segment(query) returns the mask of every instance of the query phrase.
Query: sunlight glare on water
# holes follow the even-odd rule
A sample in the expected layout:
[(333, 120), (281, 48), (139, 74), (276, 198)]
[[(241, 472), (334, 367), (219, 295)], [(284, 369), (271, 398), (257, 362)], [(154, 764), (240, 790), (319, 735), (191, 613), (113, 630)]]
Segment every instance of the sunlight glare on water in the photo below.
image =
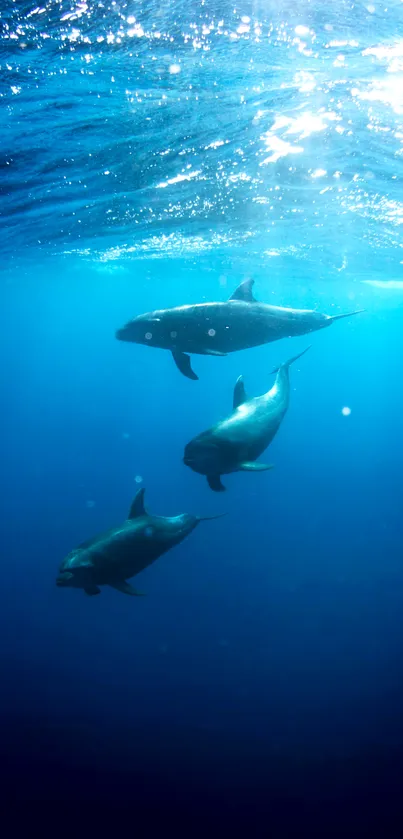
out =
[[(190, 5), (183, 2), (154, 3), (48, 0), (42, 4), (12, 3), (2, 14), (1, 92), (3, 133), (7, 126), (2, 167), (1, 247), (15, 261), (34, 248), (107, 262), (135, 257), (191, 256), (218, 249), (247, 253), (252, 265), (264, 253), (288, 253), (292, 236), (293, 255), (309, 266), (324, 262), (327, 275), (340, 273), (340, 251), (346, 276), (375, 280), (385, 262), (399, 266), (402, 246), (395, 236), (403, 217), (399, 179), (403, 144), (403, 2), (392, 0), (387, 6), (342, 0), (325, 8), (320, 2), (244, 2), (240, 5), (210, 0)], [(371, 254), (371, 277), (359, 254), (362, 243)], [(17, 255), (12, 253), (16, 234), (22, 244)]]

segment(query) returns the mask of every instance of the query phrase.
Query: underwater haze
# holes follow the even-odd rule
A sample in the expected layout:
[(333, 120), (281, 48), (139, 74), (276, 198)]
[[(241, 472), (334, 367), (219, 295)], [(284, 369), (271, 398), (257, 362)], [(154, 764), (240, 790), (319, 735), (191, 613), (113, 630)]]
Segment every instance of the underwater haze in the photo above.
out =
[[(403, 2), (276, 0), (109, 1), (48, 0), (42, 4), (10, 0), (0, 4), (1, 318), (0, 340), (2, 409), (0, 452), (2, 582), (0, 594), (1, 648), (1, 797), (5, 802), (58, 803), (96, 810), (111, 807), (136, 814), (136, 825), (184, 815), (192, 837), (205, 817), (221, 835), (299, 836), (307, 818), (328, 836), (336, 824), (348, 834), (364, 823), (397, 824), (403, 777), (402, 363), (403, 293)], [(259, 302), (335, 315), (365, 310), (324, 330), (221, 356), (192, 355), (199, 382), (182, 377), (168, 351), (116, 340), (116, 331), (139, 313), (188, 304), (227, 300), (245, 279), (254, 279), (254, 295)], [(208, 521), (130, 582), (147, 596), (135, 598), (103, 585), (99, 597), (55, 585), (60, 565), (72, 549), (104, 530), (121, 526), (140, 487), (151, 515), (226, 516)], [(225, 492), (218, 494), (182, 461), (187, 442), (232, 412), (234, 385), (241, 373), (249, 396), (261, 395), (274, 384), (272, 370), (311, 346), (290, 369), (290, 405), (280, 429), (262, 458), (273, 470), (224, 475)]]

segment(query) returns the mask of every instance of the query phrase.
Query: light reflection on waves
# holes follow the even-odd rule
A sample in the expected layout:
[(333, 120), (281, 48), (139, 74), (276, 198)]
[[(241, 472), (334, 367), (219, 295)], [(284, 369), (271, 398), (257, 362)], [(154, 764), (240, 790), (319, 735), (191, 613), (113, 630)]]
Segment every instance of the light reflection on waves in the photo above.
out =
[(353, 232), (371, 249), (402, 248), (396, 232), (403, 216), (399, 184), (402, 173), (403, 133), (403, 39), (396, 37), (398, 19), (403, 23), (403, 4), (392, 1), (383, 16), (370, 4), (341, 4), (326, 14), (297, 3), (282, 7), (284, 21), (278, 18), (278, 4), (243, 3), (242, 12), (234, 14), (232, 5), (206, 3), (202, 15), (182, 4), (106, 4), (102, 13), (94, 2), (57, 3), (52, 1), (11, 10), (1, 36), (2, 126), (2, 188), (0, 244), (4, 253), (20, 244), (96, 253), (101, 260), (137, 255), (158, 255), (239, 246), (282, 253), (291, 247), (300, 258), (312, 250), (347, 266), (355, 247)]

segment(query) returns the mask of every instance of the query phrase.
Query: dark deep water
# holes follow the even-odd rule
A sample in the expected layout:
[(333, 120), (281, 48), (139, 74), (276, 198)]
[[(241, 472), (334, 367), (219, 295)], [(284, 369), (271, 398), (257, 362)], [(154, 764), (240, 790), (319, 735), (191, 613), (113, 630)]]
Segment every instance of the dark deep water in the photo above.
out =
[[(399, 836), (403, 795), (403, 628), (401, 386), (402, 331), (401, 196), (403, 5), (353, 4), (245, 3), (242, 9), (221, 3), (85, 3), (48, 2), (43, 7), (21, 2), (1, 7), (1, 246), (3, 276), (0, 339), (2, 415), (0, 442), (2, 581), (1, 591), (0, 804), (17, 817), (46, 819), (55, 809), (59, 822), (79, 811), (89, 817), (92, 830), (101, 830), (107, 813), (115, 812), (115, 827), (153, 835), (181, 820), (188, 835), (298, 836), (307, 834)], [(167, 352), (115, 341), (115, 330), (141, 311), (205, 300), (225, 300), (242, 280), (253, 275), (258, 300), (336, 314), (363, 307), (366, 313), (317, 333), (220, 358), (193, 356), (199, 383), (182, 378)], [(61, 559), (82, 540), (124, 521), (138, 486), (145, 486), (148, 510), (160, 515), (228, 513), (227, 517), (206, 523), (134, 581), (147, 596), (133, 599), (106, 587), (98, 598), (54, 586)], [(310, 345), (310, 352), (291, 368), (291, 405), (282, 427), (263, 460), (276, 466), (270, 473), (226, 475), (227, 492), (219, 496), (181, 462), (186, 441), (231, 411), (234, 383), (241, 372), (251, 396), (269, 389), (272, 368)], [(76, 822), (75, 833), (85, 833), (85, 820)]]

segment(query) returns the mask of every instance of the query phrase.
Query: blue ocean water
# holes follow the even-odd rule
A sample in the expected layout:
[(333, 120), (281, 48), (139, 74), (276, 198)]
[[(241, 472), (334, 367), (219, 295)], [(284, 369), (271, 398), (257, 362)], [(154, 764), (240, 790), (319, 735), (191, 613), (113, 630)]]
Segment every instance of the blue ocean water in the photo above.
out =
[[(50, 0), (42, 6), (18, 1), (2, 6), (0, 70), (2, 299), (0, 341), (2, 404), (0, 447), (2, 577), (0, 618), (3, 794), (13, 800), (89, 803), (150, 810), (157, 816), (177, 808), (194, 823), (207, 811), (234, 833), (238, 811), (265, 836), (267, 814), (293, 830), (306, 810), (325, 822), (346, 810), (352, 826), (371, 805), (385, 821), (402, 778), (402, 630), (401, 445), (402, 263), (403, 3), (243, 2), (85, 2)], [(228, 298), (244, 279), (253, 277), (259, 301), (337, 314), (361, 308), (366, 312), (324, 331), (219, 358), (193, 356), (198, 383), (182, 378), (168, 352), (117, 342), (114, 331), (143, 310)], [(207, 522), (135, 580), (147, 597), (132, 599), (106, 587), (97, 599), (54, 585), (61, 559), (81, 541), (124, 521), (137, 488), (145, 487), (148, 510), (162, 515), (227, 513), (225, 518)], [(272, 472), (226, 476), (227, 493), (217, 495), (181, 462), (186, 441), (231, 411), (233, 387), (241, 372), (250, 395), (265, 392), (272, 383), (271, 369), (311, 344), (310, 352), (291, 368), (291, 406), (265, 458), (274, 464)]]

